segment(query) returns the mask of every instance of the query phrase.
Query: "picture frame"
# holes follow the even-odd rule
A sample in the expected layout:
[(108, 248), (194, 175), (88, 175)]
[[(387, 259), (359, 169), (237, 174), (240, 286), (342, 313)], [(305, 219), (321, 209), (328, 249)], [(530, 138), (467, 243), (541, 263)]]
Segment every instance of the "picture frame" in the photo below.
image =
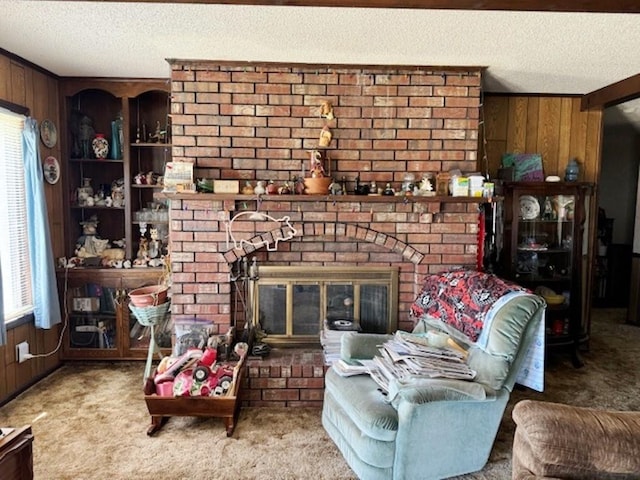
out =
[(60, 165), (57, 159), (52, 156), (47, 156), (43, 162), (43, 175), (45, 180), (50, 184), (55, 184), (59, 181), (60, 177)]
[(518, 153), (505, 153), (502, 157), (502, 168), (513, 168), (513, 181), (544, 181), (544, 175), (542, 155), (538, 153), (530, 153), (526, 154)]
[(56, 145), (57, 141), (57, 130), (55, 124), (50, 120), (46, 119), (41, 122), (40, 127), (40, 136), (41, 140), (46, 147), (52, 148)]

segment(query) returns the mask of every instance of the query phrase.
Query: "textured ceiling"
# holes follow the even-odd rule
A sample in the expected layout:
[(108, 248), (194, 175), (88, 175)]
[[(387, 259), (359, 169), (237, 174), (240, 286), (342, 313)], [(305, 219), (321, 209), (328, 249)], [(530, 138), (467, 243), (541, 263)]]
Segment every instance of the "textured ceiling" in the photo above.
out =
[(188, 4), (0, 0), (0, 47), (61, 76), (142, 77), (168, 77), (170, 72), (166, 58), (187, 59), (365, 64), (398, 64), (436, 66), (486, 66), (485, 89), (490, 92), (584, 94), (640, 73), (640, 14), (611, 14), (577, 13), (295, 7)]

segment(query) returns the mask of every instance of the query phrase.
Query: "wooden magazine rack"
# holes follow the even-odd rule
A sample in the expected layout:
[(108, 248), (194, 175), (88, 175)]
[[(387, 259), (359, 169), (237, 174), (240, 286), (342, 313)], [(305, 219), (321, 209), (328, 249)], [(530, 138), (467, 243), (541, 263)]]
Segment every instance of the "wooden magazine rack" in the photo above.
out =
[(246, 356), (243, 356), (234, 368), (233, 385), (225, 395), (217, 396), (178, 397), (162, 396), (155, 394), (145, 395), (145, 400), (151, 419), (151, 424), (147, 431), (147, 435), (151, 436), (162, 428), (165, 423), (173, 416), (216, 417), (223, 419), (228, 437), (232, 436), (238, 419), (241, 405), (241, 384), (244, 378), (245, 362)]

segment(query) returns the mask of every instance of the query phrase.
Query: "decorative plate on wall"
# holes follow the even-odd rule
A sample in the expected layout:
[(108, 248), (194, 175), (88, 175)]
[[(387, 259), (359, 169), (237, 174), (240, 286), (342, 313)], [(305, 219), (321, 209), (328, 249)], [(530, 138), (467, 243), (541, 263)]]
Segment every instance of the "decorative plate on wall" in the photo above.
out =
[(53, 148), (57, 142), (57, 130), (55, 124), (50, 120), (46, 119), (41, 122), (40, 129), (40, 136), (43, 144), (49, 148)]
[(53, 184), (57, 183), (60, 177), (60, 165), (57, 159), (52, 156), (48, 156), (43, 162), (43, 174), (45, 179), (49, 184)]
[(538, 201), (534, 196), (528, 195), (521, 195), (520, 198), (520, 215), (522, 219), (527, 220), (531, 220), (535, 219), (539, 216), (540, 212), (540, 205)]

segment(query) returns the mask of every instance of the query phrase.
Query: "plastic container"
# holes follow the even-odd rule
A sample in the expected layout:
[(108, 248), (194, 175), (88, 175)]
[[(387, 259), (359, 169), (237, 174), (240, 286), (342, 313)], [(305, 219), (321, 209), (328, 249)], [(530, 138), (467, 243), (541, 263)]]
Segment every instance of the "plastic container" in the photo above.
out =
[(482, 197), (484, 192), (483, 189), (484, 181), (484, 177), (479, 175), (473, 175), (468, 177), (469, 179), (469, 195), (473, 197)]

